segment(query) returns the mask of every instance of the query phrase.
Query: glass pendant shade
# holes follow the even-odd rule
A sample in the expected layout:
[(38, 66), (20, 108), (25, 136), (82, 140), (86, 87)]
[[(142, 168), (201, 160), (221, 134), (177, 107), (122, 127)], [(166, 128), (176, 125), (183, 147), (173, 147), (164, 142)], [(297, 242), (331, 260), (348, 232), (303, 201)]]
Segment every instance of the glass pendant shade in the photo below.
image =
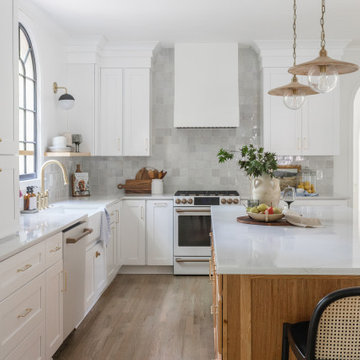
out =
[(288, 90), (284, 95), (283, 97), (283, 101), (286, 107), (292, 110), (297, 110), (301, 108), (304, 103), (305, 99), (305, 95), (303, 93), (292, 90)]
[(325, 66), (320, 66), (314, 65), (309, 68), (308, 77), (308, 83), (311, 88), (316, 91), (320, 93), (327, 93), (331, 91), (336, 87), (338, 79), (338, 73), (336, 67), (331, 65)]

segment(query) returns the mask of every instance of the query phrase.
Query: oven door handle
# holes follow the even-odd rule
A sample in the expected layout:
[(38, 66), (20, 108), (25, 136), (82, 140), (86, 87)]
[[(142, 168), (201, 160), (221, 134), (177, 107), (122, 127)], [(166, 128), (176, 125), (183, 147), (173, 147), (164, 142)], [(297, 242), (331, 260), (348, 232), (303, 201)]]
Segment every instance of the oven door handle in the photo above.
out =
[(210, 258), (204, 259), (189, 259), (179, 258), (175, 258), (175, 261), (178, 263), (195, 262), (209, 262), (210, 260)]
[(211, 211), (212, 210), (200, 209), (190, 209), (186, 210), (180, 209), (176, 209), (176, 212), (179, 213), (209, 213), (210, 215)]

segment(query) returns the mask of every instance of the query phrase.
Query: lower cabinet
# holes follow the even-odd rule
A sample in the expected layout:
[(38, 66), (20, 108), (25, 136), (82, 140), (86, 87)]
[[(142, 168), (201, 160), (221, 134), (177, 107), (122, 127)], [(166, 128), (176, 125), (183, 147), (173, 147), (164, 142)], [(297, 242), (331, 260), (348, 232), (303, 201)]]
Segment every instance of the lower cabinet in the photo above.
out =
[(117, 228), (118, 227), (116, 222), (112, 222), (114, 223), (111, 223), (110, 228), (111, 234), (110, 239), (106, 247), (107, 278), (109, 282), (115, 276), (117, 269), (117, 258), (116, 254), (118, 233)]
[(145, 212), (145, 200), (124, 200), (121, 202), (120, 223), (120, 228), (121, 232), (120, 241), (120, 249), (121, 265), (145, 265)]
[(87, 313), (91, 308), (97, 300), (102, 291), (105, 287), (107, 278), (106, 273), (106, 264), (105, 251), (103, 242), (100, 241), (95, 244), (90, 245), (86, 251), (85, 274), (85, 313)]
[(147, 265), (173, 265), (173, 202), (170, 200), (163, 201), (155, 200), (148, 200), (146, 204), (146, 233), (147, 255)]
[(46, 356), (49, 360), (59, 347), (63, 340), (63, 289), (63, 262), (61, 260), (46, 271), (46, 316), (45, 314), (46, 321), (45, 325), (46, 331)]

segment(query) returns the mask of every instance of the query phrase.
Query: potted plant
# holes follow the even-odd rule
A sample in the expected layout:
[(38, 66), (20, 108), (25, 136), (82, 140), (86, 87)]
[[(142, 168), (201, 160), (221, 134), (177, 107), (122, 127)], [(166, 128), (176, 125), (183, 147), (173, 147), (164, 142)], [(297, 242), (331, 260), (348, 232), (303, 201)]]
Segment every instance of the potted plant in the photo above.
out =
[[(243, 146), (240, 150), (241, 157), (238, 162), (240, 169), (244, 170), (251, 180), (252, 198), (270, 206), (277, 206), (280, 199), (280, 181), (274, 177), (274, 172), (278, 167), (277, 161), (275, 153), (265, 152), (263, 147), (255, 147), (253, 144)], [(234, 158), (234, 154), (238, 151), (228, 151), (221, 148), (217, 154), (219, 163), (223, 163)]]

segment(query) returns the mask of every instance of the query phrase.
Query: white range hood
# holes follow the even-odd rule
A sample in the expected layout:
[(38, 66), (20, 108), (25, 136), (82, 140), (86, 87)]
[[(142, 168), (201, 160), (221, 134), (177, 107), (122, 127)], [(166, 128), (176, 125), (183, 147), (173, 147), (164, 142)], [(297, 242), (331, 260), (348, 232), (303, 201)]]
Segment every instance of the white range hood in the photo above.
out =
[(213, 128), (220, 127), (222, 128), (239, 126), (239, 100), (238, 77), (238, 43), (179, 43), (175, 45), (175, 95), (174, 118), (174, 126), (180, 128)]

